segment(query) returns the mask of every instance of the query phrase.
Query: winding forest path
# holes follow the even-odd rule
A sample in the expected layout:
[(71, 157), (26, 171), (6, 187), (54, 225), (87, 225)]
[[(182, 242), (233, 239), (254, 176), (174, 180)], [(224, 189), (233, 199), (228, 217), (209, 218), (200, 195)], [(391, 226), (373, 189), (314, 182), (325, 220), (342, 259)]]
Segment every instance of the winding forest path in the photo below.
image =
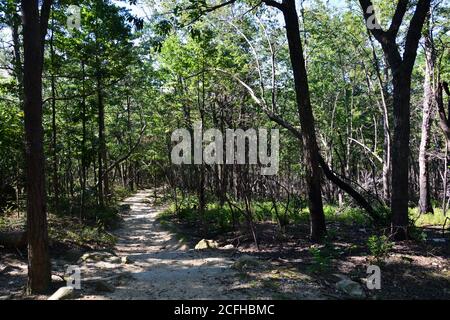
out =
[[(85, 277), (97, 279), (112, 279), (113, 288), (102, 290), (107, 292), (97, 295), (83, 295), (82, 299), (242, 299), (249, 298), (239, 290), (233, 290), (233, 285), (236, 273), (231, 267), (234, 262), (227, 253), (216, 250), (207, 250), (199, 251), (188, 248), (176, 239), (175, 235), (165, 230), (157, 221), (157, 216), (165, 208), (153, 206), (152, 190), (144, 190), (125, 200), (124, 204), (130, 205), (130, 209), (123, 222), (122, 226), (114, 233), (119, 237), (114, 253), (121, 258), (122, 263), (103, 261), (85, 261), (82, 267), (82, 282)], [(128, 264), (125, 259), (129, 260)]]

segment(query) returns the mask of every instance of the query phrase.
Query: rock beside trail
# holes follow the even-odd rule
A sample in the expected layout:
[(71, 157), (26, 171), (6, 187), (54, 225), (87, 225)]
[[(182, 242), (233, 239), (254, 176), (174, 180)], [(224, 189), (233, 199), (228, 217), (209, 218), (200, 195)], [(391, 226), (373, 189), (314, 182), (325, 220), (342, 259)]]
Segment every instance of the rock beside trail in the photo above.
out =
[(200, 241), (199, 241), (195, 247), (195, 250), (199, 250), (212, 249), (218, 248), (219, 246), (217, 242), (213, 240), (209, 240), (203, 239)]
[(121, 263), (124, 264), (131, 264), (135, 262), (127, 256), (122, 256), (121, 259)]
[(336, 283), (336, 287), (338, 290), (347, 294), (353, 298), (358, 299), (362, 299), (366, 297), (361, 285), (358, 283), (349, 279), (344, 279)]
[(51, 275), (51, 278), (52, 282), (63, 282), (65, 281), (63, 277), (56, 275)]
[(81, 257), (79, 262), (85, 262), (92, 261), (97, 262), (102, 261), (112, 263), (121, 263), (121, 258), (112, 254), (112, 253), (107, 252), (103, 252), (99, 251), (101, 252), (92, 252), (86, 253)]
[(225, 250), (232, 250), (236, 248), (231, 244), (227, 244), (229, 245), (226, 245), (220, 248), (220, 249)]
[(74, 297), (74, 289), (73, 287), (69, 287), (65, 286), (67, 287), (62, 287), (58, 289), (55, 293), (48, 298), (48, 300), (58, 300), (69, 299)]

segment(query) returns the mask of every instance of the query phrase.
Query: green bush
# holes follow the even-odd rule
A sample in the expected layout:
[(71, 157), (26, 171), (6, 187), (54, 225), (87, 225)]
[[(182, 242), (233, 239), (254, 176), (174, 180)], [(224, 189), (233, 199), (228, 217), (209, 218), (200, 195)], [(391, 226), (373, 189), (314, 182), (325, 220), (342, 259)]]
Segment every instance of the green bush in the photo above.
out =
[(411, 239), (419, 242), (423, 242), (427, 240), (427, 235), (421, 228), (416, 226), (412, 220), (408, 229), (408, 235)]
[(323, 245), (319, 246), (315, 245), (309, 248), (309, 252), (310, 252), (313, 258), (313, 264), (311, 270), (312, 272), (319, 271), (324, 271), (330, 268), (332, 260), (333, 259), (337, 258), (343, 254), (342, 250), (333, 244), (332, 239), (334, 236), (332, 231), (325, 239)]
[(384, 235), (380, 236), (379, 236), (374, 235), (368, 238), (367, 245), (370, 253), (377, 261), (381, 261), (385, 258), (388, 257), (393, 247), (393, 244), (388, 237)]
[(332, 256), (330, 256), (328, 250), (324, 249), (325, 248), (314, 247), (310, 247), (309, 251), (313, 257), (313, 264), (310, 270), (314, 272), (318, 271), (320, 272), (329, 269), (331, 262)]
[(49, 221), (49, 236), (53, 241), (62, 242), (71, 242), (82, 246), (88, 244), (94, 244), (103, 247), (111, 247), (116, 244), (117, 238), (108, 232), (100, 225), (87, 225), (74, 218), (68, 217), (62, 217), (54, 215), (51, 215)]
[(411, 208), (413, 209), (409, 209), (409, 216), (414, 225), (418, 227), (433, 226), (443, 226), (445, 222), (446, 218), (446, 216), (443, 212), (441, 208), (434, 208), (434, 214), (420, 214), (420, 212), (418, 208)]
[(113, 200), (116, 201), (120, 201), (132, 195), (133, 193), (134, 192), (130, 190), (121, 186), (115, 186), (114, 190), (113, 191)]

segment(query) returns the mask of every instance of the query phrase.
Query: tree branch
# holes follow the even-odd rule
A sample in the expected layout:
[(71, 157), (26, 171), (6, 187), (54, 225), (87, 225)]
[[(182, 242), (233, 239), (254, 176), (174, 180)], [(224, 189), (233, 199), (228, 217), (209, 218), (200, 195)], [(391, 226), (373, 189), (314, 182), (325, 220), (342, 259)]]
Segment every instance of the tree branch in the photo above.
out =
[(388, 31), (394, 39), (398, 34), (399, 30), (402, 23), (405, 15), (407, 11), (409, 0), (399, 0), (396, 10), (389, 29)]
[(405, 50), (403, 60), (407, 68), (412, 69), (417, 55), (417, 48), (420, 40), (422, 36), (422, 28), (431, 6), (431, 0), (419, 0), (414, 14), (411, 20), (409, 29), (406, 37)]
[[(189, 22), (189, 25), (191, 25), (201, 19), (201, 17), (207, 13), (212, 12), (226, 6), (234, 4), (237, 1), (235, 0), (230, 0), (228, 1), (227, 1), (211, 7), (207, 7), (204, 9), (200, 9), (199, 12), (198, 16), (193, 19), (193, 20)], [(189, 9), (195, 10), (195, 5), (191, 6), (185, 9), (187, 10), (191, 10)]]
[[(397, 70), (403, 62), (399, 51), (397, 47), (395, 34), (395, 29), (401, 25), (400, 17), (403, 19), (404, 13), (402, 16), (403, 9), (403, 5), (404, 0), (400, 0), (398, 5), (394, 16), (392, 25), (393, 31), (392, 33), (383, 31), (382, 29), (372, 28), (367, 27), (370, 33), (372, 33), (376, 40), (380, 43), (392, 69)], [(371, 13), (369, 9), (371, 6), (373, 9), (373, 4), (371, 0), (359, 0), (361, 6), (363, 11), (364, 18), (367, 24), (369, 23), (369, 19), (376, 13), (374, 9)]]
[(268, 6), (274, 7), (282, 11), (284, 10), (284, 6), (283, 4), (278, 2), (274, 0), (262, 0), (262, 2), (266, 4)]
[(383, 159), (371, 150), (370, 148), (359, 141), (355, 139), (351, 138), (348, 139), (356, 143), (362, 147), (374, 156), (378, 162), (383, 163)]
[(202, 9), (202, 14), (214, 11), (221, 8), (226, 6), (229, 5), (233, 4), (237, 1), (235, 0), (229, 0), (229, 1), (216, 5), (212, 7), (209, 7), (203, 10)]
[[(369, 22), (369, 20), (374, 14), (375, 16), (375, 10), (372, 10), (374, 11), (370, 13), (370, 8), (374, 8), (373, 4), (371, 0), (359, 0), (359, 2), (362, 8), (363, 12), (364, 19), (366, 23), (366, 27)], [(368, 28), (368, 29), (381, 44), (382, 42), (382, 44), (387, 42), (386, 32), (381, 29), (373, 28)]]

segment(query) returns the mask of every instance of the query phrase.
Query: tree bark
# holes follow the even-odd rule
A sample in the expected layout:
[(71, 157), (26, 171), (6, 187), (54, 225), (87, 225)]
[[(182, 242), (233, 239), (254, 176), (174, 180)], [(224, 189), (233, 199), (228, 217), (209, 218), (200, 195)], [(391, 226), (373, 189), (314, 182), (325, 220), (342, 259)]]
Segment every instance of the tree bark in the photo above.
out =
[(18, 94), (21, 107), (23, 109), (24, 94), (23, 89), (23, 69), (21, 55), (20, 47), (21, 47), (19, 35), (20, 18), (16, 11), (11, 15), (11, 27), (13, 44), (14, 56), (14, 74), (17, 80), (18, 86), (19, 94)]
[[(446, 147), (450, 152), (450, 92), (448, 84), (445, 82), (439, 83), (438, 88), (436, 95), (436, 102), (439, 114), (440, 121), (439, 122), (442, 131), (443, 131), (446, 141)], [(446, 92), (449, 98), (447, 113), (444, 106), (444, 91)]]
[(429, 213), (434, 213), (431, 202), (430, 189), (430, 185), (428, 167), (428, 162), (427, 149), (430, 138), (431, 121), (434, 105), (434, 94), (433, 85), (434, 63), (435, 61), (432, 42), (428, 29), (425, 35), (425, 56), (426, 60), (424, 90), (423, 114), (422, 123), (421, 140), (419, 152), (419, 187), (420, 191), (419, 202), (420, 213), (424, 214)]
[(101, 53), (101, 49), (98, 38), (98, 20), (95, 26), (95, 32), (96, 58), (95, 74), (96, 80), (97, 107), (98, 117), (98, 133), (99, 137), (98, 156), (98, 181), (97, 185), (98, 203), (100, 207), (104, 207), (105, 203), (105, 197), (109, 193), (108, 186), (108, 175), (104, 171), (107, 165), (105, 130), (105, 113), (103, 95), (103, 72), (100, 57)]
[(370, 41), (374, 60), (377, 78), (377, 82), (379, 86), (381, 99), (381, 109), (382, 115), (384, 136), (383, 145), (383, 164), (382, 173), (383, 193), (383, 197), (386, 204), (390, 205), (391, 189), (391, 183), (390, 179), (391, 173), (391, 131), (390, 127), (388, 105), (387, 107), (386, 99), (387, 95), (381, 74), (380, 67), (380, 63), (374, 45), (372, 36), (369, 31)]
[(98, 203), (102, 208), (105, 204), (105, 196), (107, 189), (107, 184), (106, 182), (108, 178), (104, 173), (104, 169), (106, 165), (106, 145), (104, 133), (105, 129), (105, 121), (103, 97), (100, 70), (97, 70), (97, 96), (98, 118), (98, 131), (99, 137), (98, 160)]
[(56, 113), (56, 81), (54, 59), (55, 52), (54, 51), (54, 20), (52, 17), (52, 29), (50, 43), (51, 69), (51, 96), (52, 124), (52, 168), (53, 174), (52, 178), (54, 203), (54, 209), (57, 214), (59, 207), (59, 192), (58, 169), (57, 146), (57, 136)]
[(81, 183), (80, 187), (81, 191), (80, 202), (80, 220), (84, 218), (85, 212), (85, 205), (87, 174), (87, 165), (86, 161), (87, 155), (86, 145), (87, 137), (87, 116), (86, 103), (85, 80), (86, 82), (85, 64), (84, 59), (81, 60), (82, 82), (82, 124), (81, 161)]
[[(448, 165), (448, 156), (450, 149), (450, 90), (447, 82), (438, 83), (438, 87), (436, 95), (436, 104), (438, 109), (440, 121), (439, 122), (440, 126), (445, 138), (446, 149), (445, 150), (444, 166), (443, 183), (443, 193), (442, 208), (444, 215), (446, 215), (447, 207), (447, 201), (446, 203), (447, 195), (447, 187)], [(444, 90), (448, 97), (448, 102), (447, 113), (444, 107)]]
[(304, 155), (306, 167), (306, 181), (311, 221), (310, 237), (314, 241), (320, 241), (326, 234), (326, 229), (321, 190), (321, 182), (319, 162), (319, 151), (316, 139), (314, 119), (310, 98), (308, 81), (299, 28), (299, 21), (294, 0), (283, 0), (282, 4), (283, 6), (282, 10), (286, 26), (286, 30), (295, 85), (296, 96), (298, 108), (298, 114), (302, 130), (302, 142), (304, 150)]
[(393, 96), (394, 100), (394, 131), (392, 157), (392, 190), (391, 201), (392, 223), (392, 233), (397, 240), (405, 240), (408, 236), (408, 226), (409, 218), (408, 214), (409, 186), (409, 152), (410, 130), (410, 101), (411, 75), (393, 69), (394, 77), (393, 82), (394, 92)]
[[(379, 28), (371, 28), (370, 31), (381, 45), (393, 76), (393, 109), (394, 129), (392, 149), (392, 176), (391, 213), (392, 217), (391, 226), (391, 232), (395, 240), (405, 240), (408, 236), (408, 225), (409, 221), (408, 210), (408, 203), (409, 199), (408, 190), (410, 142), (410, 111), (411, 83), (413, 67), (416, 59), (419, 42), (426, 17), (431, 5), (431, 0), (419, 0), (409, 26), (405, 41), (403, 57), (400, 53), (396, 40), (410, 1), (406, 0), (399, 0), (389, 30), (385, 31)], [(373, 5), (372, 0), (359, 0), (366, 23), (370, 21), (374, 12), (368, 9)]]
[(24, 61), (24, 116), (25, 122), (26, 156), (25, 160), (27, 176), (27, 224), (28, 246), (28, 291), (32, 293), (44, 292), (48, 289), (51, 279), (51, 268), (48, 247), (48, 238), (46, 208), (43, 141), (44, 137), (42, 123), (42, 81), (44, 41), (47, 30), (48, 19), (52, 1), (44, 0), (41, 10), (41, 16), (39, 12), (38, 0), (21, 0), (23, 17)]

